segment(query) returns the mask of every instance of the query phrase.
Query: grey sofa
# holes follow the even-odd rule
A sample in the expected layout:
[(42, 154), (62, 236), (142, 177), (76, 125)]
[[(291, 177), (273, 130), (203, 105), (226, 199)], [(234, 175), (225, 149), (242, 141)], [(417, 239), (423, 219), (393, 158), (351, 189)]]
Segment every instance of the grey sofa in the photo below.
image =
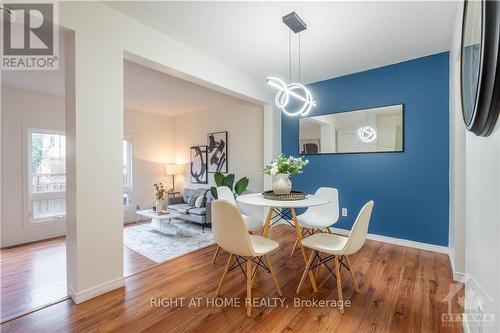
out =
[[(184, 188), (183, 195), (182, 197), (169, 198), (168, 206), (168, 210), (177, 213), (181, 214), (182, 219), (192, 222), (197, 223), (201, 225), (204, 232), (204, 227), (211, 224), (211, 205), (212, 197), (209, 189), (205, 188), (200, 188), (196, 189), (190, 188)], [(198, 196), (202, 195), (206, 198), (204, 199), (205, 205), (199, 208), (192, 206), (188, 204), (189, 197), (194, 196)]]

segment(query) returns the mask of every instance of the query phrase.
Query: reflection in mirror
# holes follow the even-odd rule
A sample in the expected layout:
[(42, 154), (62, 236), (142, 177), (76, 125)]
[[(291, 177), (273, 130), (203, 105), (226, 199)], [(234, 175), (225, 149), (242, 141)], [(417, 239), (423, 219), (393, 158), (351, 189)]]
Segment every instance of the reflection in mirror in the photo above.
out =
[(388, 152), (403, 151), (403, 104), (337, 113), (299, 119), (299, 154), (357, 153), (366, 152)]

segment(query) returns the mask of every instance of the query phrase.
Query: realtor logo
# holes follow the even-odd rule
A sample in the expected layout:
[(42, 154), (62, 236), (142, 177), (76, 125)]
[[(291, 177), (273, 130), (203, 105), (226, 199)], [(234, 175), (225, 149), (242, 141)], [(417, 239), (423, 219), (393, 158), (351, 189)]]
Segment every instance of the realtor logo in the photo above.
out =
[[(482, 331), (483, 328), (490, 328), (495, 326), (495, 314), (482, 311), (485, 307), (492, 308), (495, 300), (484, 290), (470, 274), (466, 273), (459, 282), (451, 284), (449, 291), (443, 300), (448, 304), (448, 309), (447, 313), (442, 313), (441, 318), (442, 326), (447, 327), (462, 327), (462, 324), (465, 322), (471, 331)], [(457, 313), (454, 304), (460, 305), (464, 311), (463, 313)], [(463, 297), (460, 293), (463, 288)], [(465, 301), (467, 298), (467, 304)]]
[(6, 3), (1, 5), (3, 36), (1, 70), (54, 70), (58, 69), (58, 60), (57, 53), (58, 49), (57, 26), (54, 22), (55, 16), (55, 5), (51, 3)]

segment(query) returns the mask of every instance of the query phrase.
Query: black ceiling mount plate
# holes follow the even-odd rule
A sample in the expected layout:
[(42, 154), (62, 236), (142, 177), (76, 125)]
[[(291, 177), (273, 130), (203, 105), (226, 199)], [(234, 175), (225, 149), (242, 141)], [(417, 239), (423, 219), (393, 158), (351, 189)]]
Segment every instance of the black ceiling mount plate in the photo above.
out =
[(307, 29), (307, 25), (306, 24), (295, 12), (292, 12), (282, 17), (282, 21), (295, 33), (297, 33)]

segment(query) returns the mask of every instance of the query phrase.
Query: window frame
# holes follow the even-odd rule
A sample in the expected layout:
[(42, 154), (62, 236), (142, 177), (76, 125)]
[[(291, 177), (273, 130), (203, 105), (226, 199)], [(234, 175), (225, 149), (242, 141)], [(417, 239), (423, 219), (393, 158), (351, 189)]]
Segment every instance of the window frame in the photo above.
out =
[(133, 135), (129, 134), (124, 134), (123, 141), (129, 141), (128, 150), (128, 155), (127, 164), (128, 168), (127, 177), (127, 186), (123, 185), (123, 194), (128, 194), (128, 205), (123, 205), (124, 212), (131, 212), (131, 211), (135, 212), (134, 206), (133, 193), (133, 187), (134, 189), (133, 183), (134, 179), (133, 175), (134, 165), (133, 167), (134, 155), (134, 140)]
[(62, 191), (43, 193), (33, 193), (33, 187), (31, 170), (32, 164), (32, 137), (33, 133), (62, 135), (66, 138), (65, 131), (58, 127), (51, 126), (30, 124), (24, 126), (23, 137), (23, 156), (24, 164), (23, 173), (23, 194), (24, 198), (23, 203), (23, 225), (26, 227), (35, 227), (37, 226), (56, 223), (61, 224), (66, 222), (66, 212), (62, 215), (57, 216), (57, 215), (34, 219), (32, 215), (32, 202), (35, 200), (51, 199), (64, 198), (66, 201), (66, 191)]
[[(22, 175), (22, 191), (23, 195), (22, 212), (23, 217), (22, 221), (23, 227), (31, 228), (51, 224), (66, 224), (66, 213), (60, 217), (50, 217), (35, 219), (32, 218), (32, 203), (33, 198), (31, 173), (32, 153), (32, 134), (35, 133), (65, 135), (66, 138), (66, 131), (58, 126), (42, 124), (26, 123), (23, 124), (22, 153), (23, 166)], [(123, 193), (129, 193), (128, 205), (123, 207), (125, 214), (135, 214), (135, 210), (133, 197), (133, 184), (134, 178), (133, 176), (135, 153), (134, 139), (132, 134), (125, 134), (123, 140), (129, 141), (128, 167), (129, 171), (127, 177), (129, 186), (123, 186)], [(47, 199), (60, 198), (62, 194), (66, 200), (66, 191), (43, 193), (34, 194), (40, 198)]]

